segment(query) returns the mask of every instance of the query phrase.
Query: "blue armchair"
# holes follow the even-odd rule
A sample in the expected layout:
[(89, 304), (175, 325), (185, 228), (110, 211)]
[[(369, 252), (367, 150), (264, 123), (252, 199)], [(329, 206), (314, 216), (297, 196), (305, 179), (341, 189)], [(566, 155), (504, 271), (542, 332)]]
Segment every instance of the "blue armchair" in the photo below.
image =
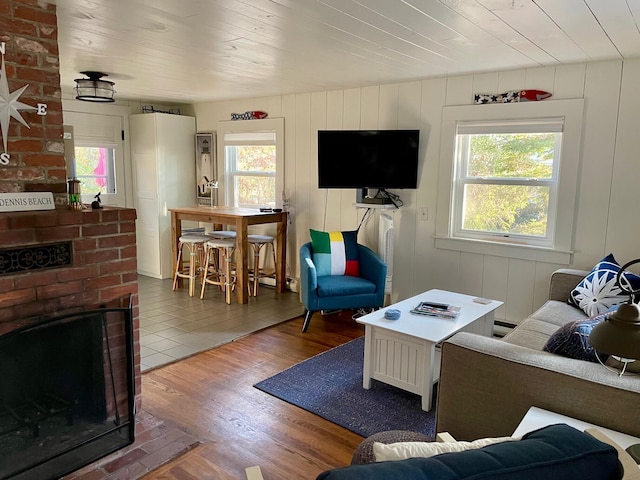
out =
[(384, 295), (387, 267), (380, 257), (367, 247), (363, 245), (357, 244), (358, 252), (360, 273), (359, 277), (344, 275), (324, 275), (318, 276), (313, 260), (312, 243), (303, 244), (300, 250), (301, 289), (302, 301), (305, 308), (302, 332), (306, 332), (314, 312), (322, 310), (369, 308), (381, 308), (384, 303)]

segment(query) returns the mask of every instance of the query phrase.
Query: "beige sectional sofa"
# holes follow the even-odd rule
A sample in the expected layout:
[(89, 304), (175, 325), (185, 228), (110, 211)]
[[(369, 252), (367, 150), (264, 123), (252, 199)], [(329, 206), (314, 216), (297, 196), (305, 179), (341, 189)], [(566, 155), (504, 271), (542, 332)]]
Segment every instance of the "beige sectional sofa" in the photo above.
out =
[(502, 339), (461, 332), (448, 339), (442, 346), (442, 363), (437, 395), (436, 432), (450, 432), (457, 440), (463, 440), (510, 435), (531, 406), (538, 407), (640, 437), (640, 376), (619, 376), (596, 363), (568, 358), (543, 351), (547, 338), (564, 323), (586, 317), (582, 311), (567, 304), (568, 293), (590, 272), (568, 269), (560, 269), (551, 275), (549, 300)]

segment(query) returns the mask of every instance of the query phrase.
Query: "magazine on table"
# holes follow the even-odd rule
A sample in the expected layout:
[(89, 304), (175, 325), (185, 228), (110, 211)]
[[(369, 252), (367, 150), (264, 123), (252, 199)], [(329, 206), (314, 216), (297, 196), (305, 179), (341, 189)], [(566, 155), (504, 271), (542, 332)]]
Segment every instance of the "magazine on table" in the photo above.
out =
[(431, 302), (421, 302), (410, 311), (413, 313), (423, 315), (443, 318), (454, 319), (459, 315), (461, 308), (462, 307), (450, 305)]

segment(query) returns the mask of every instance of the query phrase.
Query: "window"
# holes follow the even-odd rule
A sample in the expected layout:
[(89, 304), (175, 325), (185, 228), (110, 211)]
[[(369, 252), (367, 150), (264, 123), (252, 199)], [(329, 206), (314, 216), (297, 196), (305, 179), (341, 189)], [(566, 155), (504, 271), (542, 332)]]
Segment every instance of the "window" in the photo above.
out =
[(457, 123), (454, 187), (453, 232), (456, 237), (519, 242), (530, 245), (552, 246), (557, 198), (558, 173), (561, 157), (563, 118), (538, 120), (532, 119), (503, 122), (461, 122)]
[(582, 122), (583, 100), (557, 100), (543, 102), (445, 107), (443, 111), (442, 142), (440, 165), (441, 169), (436, 224), (436, 247), (441, 248), (557, 263), (569, 263), (572, 245)]
[(87, 192), (116, 193), (115, 168), (115, 149), (107, 147), (97, 147), (75, 146), (75, 166), (76, 176), (81, 182), (81, 192)]
[[(226, 130), (223, 134), (222, 148), (225, 161), (225, 180), (224, 184), (226, 204), (245, 208), (275, 207), (283, 186), (283, 124), (282, 119), (265, 119), (244, 121), (224, 122)], [(264, 127), (274, 127), (257, 130), (257, 126)]]

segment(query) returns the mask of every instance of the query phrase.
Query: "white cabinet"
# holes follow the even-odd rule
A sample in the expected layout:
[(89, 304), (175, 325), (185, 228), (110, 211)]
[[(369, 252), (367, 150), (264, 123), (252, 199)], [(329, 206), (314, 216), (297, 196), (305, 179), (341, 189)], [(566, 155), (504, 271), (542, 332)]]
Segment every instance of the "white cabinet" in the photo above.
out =
[(192, 206), (196, 205), (195, 162), (195, 117), (157, 113), (130, 115), (131, 152), (135, 177), (134, 192), (137, 214), (136, 228), (137, 242), (137, 273), (161, 279), (171, 278), (173, 263), (171, 244), (171, 229), (169, 208)]

